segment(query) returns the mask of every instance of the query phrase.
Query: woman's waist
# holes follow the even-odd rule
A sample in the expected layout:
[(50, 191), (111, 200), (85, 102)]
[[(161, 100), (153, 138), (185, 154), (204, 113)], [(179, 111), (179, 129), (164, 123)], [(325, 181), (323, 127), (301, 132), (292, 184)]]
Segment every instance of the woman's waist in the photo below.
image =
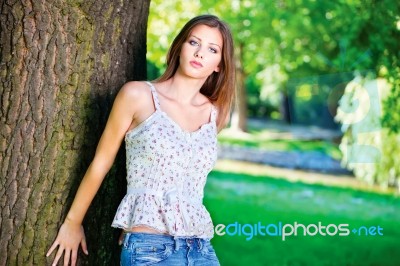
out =
[(136, 231), (124, 231), (124, 238), (128, 238), (132, 241), (134, 238), (137, 243), (137, 241), (152, 242), (159, 242), (164, 244), (169, 243), (179, 243), (182, 245), (186, 245), (186, 243), (192, 243), (195, 241), (198, 243), (203, 243), (211, 240), (209, 239), (211, 238), (204, 236), (186, 236), (184, 235), (180, 236), (176, 236), (167, 234), (159, 233), (161, 232), (155, 230), (153, 231), (147, 231), (139, 229)]
[(159, 231), (159, 230), (149, 227), (151, 226), (138, 225), (128, 229), (124, 229), (124, 234), (133, 233), (143, 233), (160, 235), (165, 236), (172, 236), (168, 234), (169, 233)]

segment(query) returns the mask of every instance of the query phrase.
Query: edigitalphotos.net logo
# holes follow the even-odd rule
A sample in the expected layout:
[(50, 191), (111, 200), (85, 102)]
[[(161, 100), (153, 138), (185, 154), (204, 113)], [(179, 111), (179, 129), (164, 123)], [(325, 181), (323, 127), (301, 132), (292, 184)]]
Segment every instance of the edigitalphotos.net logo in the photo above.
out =
[(364, 226), (352, 227), (348, 224), (331, 224), (325, 225), (321, 222), (305, 225), (300, 223), (294, 222), (294, 224), (278, 222), (278, 223), (263, 224), (260, 222), (253, 224), (243, 224), (236, 222), (227, 225), (223, 224), (216, 225), (214, 229), (216, 235), (221, 236), (227, 235), (230, 236), (245, 236), (247, 241), (251, 240), (254, 236), (268, 236), (275, 237), (279, 236), (284, 242), (288, 237), (299, 236), (347, 236), (351, 235), (360, 236), (383, 236), (383, 228), (380, 226)]

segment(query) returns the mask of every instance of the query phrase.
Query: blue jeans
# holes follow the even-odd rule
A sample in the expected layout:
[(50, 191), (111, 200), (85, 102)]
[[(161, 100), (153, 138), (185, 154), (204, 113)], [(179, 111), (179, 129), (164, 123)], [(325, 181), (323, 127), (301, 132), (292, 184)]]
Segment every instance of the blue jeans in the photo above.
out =
[(211, 266), (218, 266), (220, 265), (213, 248), (209, 240), (198, 238), (182, 238), (159, 234), (139, 233), (127, 233), (124, 237), (124, 241), (122, 246), (121, 259), (121, 266), (142, 265), (165, 265), (178, 266), (182, 265)]

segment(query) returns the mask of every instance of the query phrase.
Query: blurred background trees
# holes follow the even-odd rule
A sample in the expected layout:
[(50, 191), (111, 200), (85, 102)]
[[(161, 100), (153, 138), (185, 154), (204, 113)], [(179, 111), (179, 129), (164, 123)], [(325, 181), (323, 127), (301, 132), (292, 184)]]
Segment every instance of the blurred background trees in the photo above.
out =
[[(217, 1), (205, 0), (191, 1), (190, 5), (169, 1), (153, 0), (151, 6), (148, 33), (148, 59), (154, 67), (160, 71), (164, 69), (165, 55), (171, 41), (185, 21), (197, 14), (206, 13), (214, 14), (229, 22), (235, 39), (239, 98), (230, 126), (244, 131), (248, 129), (247, 118), (259, 118), (267, 121), (278, 120), (293, 124), (301, 124), (333, 129), (341, 128), (346, 136), (353, 133), (353, 138), (345, 138), (342, 144), (342, 151), (347, 153), (342, 162), (351, 169), (366, 168), (361, 171), (354, 171), (357, 176), (370, 182), (398, 186), (400, 172), (395, 167), (392, 151), (388, 148), (379, 150), (380, 156), (371, 157), (367, 163), (354, 157), (361, 154), (354, 152), (349, 153), (349, 148), (359, 140), (354, 134), (384, 131), (391, 135), (390, 140), (398, 139), (400, 120), (399, 44), (400, 40), (400, 3), (395, 0), (373, 1), (318, 1), (312, 0), (272, 1), (250, 0)], [(374, 115), (378, 127), (358, 127), (356, 123), (362, 123), (363, 118), (350, 125), (343, 126), (341, 118), (335, 119), (339, 104), (349, 82), (361, 82), (372, 81), (372, 90), (380, 91), (378, 79), (386, 81), (387, 96), (376, 101), (357, 102), (357, 93), (346, 94), (346, 100), (353, 104), (344, 111), (344, 104), (341, 110), (349, 117), (360, 115), (356, 108), (372, 103), (378, 105), (367, 109), (377, 111)], [(375, 92), (367, 97), (381, 97), (381, 93)], [(351, 167), (347, 156), (353, 156)], [(361, 129), (368, 132), (354, 131), (354, 127)], [(369, 171), (373, 163), (375, 172)], [(355, 92), (363, 89), (359, 85)], [(392, 173), (389, 181), (388, 171)], [(173, 9), (175, 14), (171, 15)]]

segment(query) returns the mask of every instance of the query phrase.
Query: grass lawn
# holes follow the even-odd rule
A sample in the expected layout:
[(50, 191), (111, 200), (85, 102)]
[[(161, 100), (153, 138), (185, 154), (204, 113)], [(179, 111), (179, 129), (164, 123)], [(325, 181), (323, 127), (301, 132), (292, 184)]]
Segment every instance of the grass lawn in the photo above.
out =
[[(251, 240), (246, 240), (247, 236), (243, 235), (215, 235), (212, 242), (222, 265), (232, 266), (237, 265), (251, 266), (264, 265), (400, 265), (400, 199), (394, 196), (378, 194), (351, 189), (296, 182), (262, 176), (258, 176), (217, 171), (213, 171), (209, 176), (205, 190), (204, 202), (211, 214), (215, 225), (220, 224), (228, 225), (237, 222), (242, 225), (247, 224), (255, 224), (259, 222), (263, 225), (283, 223), (294, 225), (295, 221), (305, 225), (321, 223), (326, 226), (330, 224), (348, 224), (348, 230), (358, 229), (363, 226), (368, 227), (379, 226), (383, 228), (382, 235), (366, 236), (364, 231), (359, 235), (350, 231), (348, 236), (304, 236), (300, 228), (297, 236), (288, 236), (284, 242), (281, 236), (267, 236), (255, 235)], [(244, 230), (249, 233), (250, 228)], [(330, 232), (335, 231), (332, 226)]]

